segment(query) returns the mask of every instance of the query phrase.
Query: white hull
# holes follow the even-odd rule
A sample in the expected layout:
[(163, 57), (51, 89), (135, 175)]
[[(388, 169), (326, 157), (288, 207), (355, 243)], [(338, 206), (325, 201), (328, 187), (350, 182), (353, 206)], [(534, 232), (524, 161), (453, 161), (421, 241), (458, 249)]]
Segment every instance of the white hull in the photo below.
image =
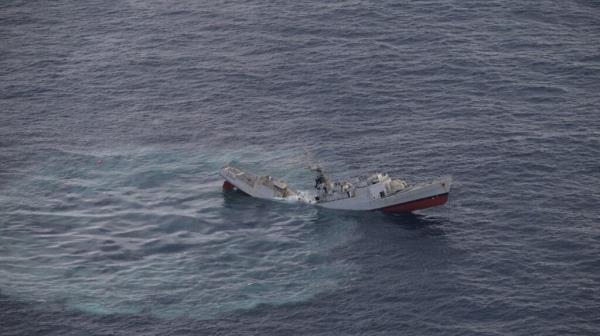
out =
[(230, 185), (224, 184), (224, 189), (230, 189), (233, 187), (253, 197), (264, 199), (290, 199), (300, 201), (305, 201), (296, 192), (288, 187), (286, 183), (270, 176), (255, 176), (242, 171), (234, 167), (227, 166), (220, 170), (220, 174)]

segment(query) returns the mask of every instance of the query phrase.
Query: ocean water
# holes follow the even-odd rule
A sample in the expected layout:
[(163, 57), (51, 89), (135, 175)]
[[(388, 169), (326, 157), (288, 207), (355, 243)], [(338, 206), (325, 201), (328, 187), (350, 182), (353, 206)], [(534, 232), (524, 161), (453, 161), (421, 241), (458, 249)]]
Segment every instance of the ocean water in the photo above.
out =
[[(600, 5), (599, 1), (301, 1), (6, 1), (0, 3), (0, 335), (573, 335), (598, 335), (600, 330)], [(255, 173), (281, 177), (300, 190), (310, 190), (313, 176), (306, 169), (307, 151), (336, 178), (383, 172), (415, 182), (450, 174), (456, 180), (447, 205), (410, 215), (330, 211), (306, 205), (263, 201), (221, 190), (218, 168), (230, 162)]]

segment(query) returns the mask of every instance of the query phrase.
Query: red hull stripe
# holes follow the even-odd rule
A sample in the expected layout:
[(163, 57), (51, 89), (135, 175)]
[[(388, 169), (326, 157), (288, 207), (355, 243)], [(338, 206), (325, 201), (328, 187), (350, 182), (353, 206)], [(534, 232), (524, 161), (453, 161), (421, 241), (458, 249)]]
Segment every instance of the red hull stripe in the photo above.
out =
[(245, 195), (249, 195), (246, 193), (242, 190), (238, 188), (234, 185), (231, 183), (227, 181), (224, 181), (223, 186), (223, 190), (230, 191), (236, 191), (241, 193)]
[(226, 190), (234, 190), (237, 188), (234, 185), (227, 181), (224, 181), (223, 185), (223, 189)]
[(394, 205), (392, 206), (380, 209), (379, 210), (390, 213), (404, 213), (411, 212), (416, 210), (428, 208), (442, 205), (446, 203), (448, 199), (448, 193), (445, 193), (431, 197)]

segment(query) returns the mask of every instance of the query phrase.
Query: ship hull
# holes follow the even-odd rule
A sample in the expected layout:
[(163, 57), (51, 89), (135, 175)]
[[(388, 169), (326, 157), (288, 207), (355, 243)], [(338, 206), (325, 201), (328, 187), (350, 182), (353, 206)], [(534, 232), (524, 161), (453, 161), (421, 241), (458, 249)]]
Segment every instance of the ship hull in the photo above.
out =
[(225, 180), (223, 184), (223, 189), (230, 191), (235, 190), (256, 198), (273, 200), (278, 199), (286, 199), (298, 201), (305, 201), (295, 191), (291, 189), (283, 182), (268, 176), (256, 176), (252, 175), (233, 167), (225, 167), (221, 169), (220, 174)]
[(355, 188), (352, 193), (336, 193), (325, 195), (328, 197), (305, 197), (288, 188), (275, 188), (280, 184), (272, 183), (272, 177), (258, 177), (244, 172), (236, 168), (226, 167), (220, 171), (221, 176), (225, 178), (223, 189), (228, 190), (237, 190), (253, 197), (274, 200), (283, 198), (311, 204), (330, 209), (356, 211), (382, 211), (388, 213), (408, 213), (419, 210), (443, 205), (447, 202), (452, 182), (452, 178), (448, 177), (426, 183), (417, 184), (388, 193), (373, 192), (373, 185)]
[(355, 197), (339, 199), (334, 201), (317, 203), (318, 206), (332, 209), (349, 210), (360, 210), (364, 211), (379, 210), (389, 213), (406, 213), (418, 210), (439, 206), (445, 204), (448, 200), (448, 196), (452, 182), (450, 176), (442, 179), (426, 183), (415, 185), (403, 190), (384, 197), (373, 196), (368, 190), (357, 189)]

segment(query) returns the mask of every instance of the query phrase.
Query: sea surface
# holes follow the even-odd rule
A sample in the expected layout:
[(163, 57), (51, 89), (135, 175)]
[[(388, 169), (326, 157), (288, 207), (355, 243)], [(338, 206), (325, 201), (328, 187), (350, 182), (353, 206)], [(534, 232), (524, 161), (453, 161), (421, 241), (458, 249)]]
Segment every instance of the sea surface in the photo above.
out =
[[(0, 4), (0, 336), (19, 335), (600, 335), (600, 1), (580, 0), (273, 1), (3, 0)], [(264, 201), (222, 190), (218, 169), (229, 162), (256, 174), (280, 177), (299, 190), (311, 190), (314, 178), (306, 168), (310, 160), (318, 162), (334, 177), (366, 176), (381, 171), (414, 183), (452, 174), (455, 181), (448, 205), (408, 215), (330, 211), (303, 204)]]

